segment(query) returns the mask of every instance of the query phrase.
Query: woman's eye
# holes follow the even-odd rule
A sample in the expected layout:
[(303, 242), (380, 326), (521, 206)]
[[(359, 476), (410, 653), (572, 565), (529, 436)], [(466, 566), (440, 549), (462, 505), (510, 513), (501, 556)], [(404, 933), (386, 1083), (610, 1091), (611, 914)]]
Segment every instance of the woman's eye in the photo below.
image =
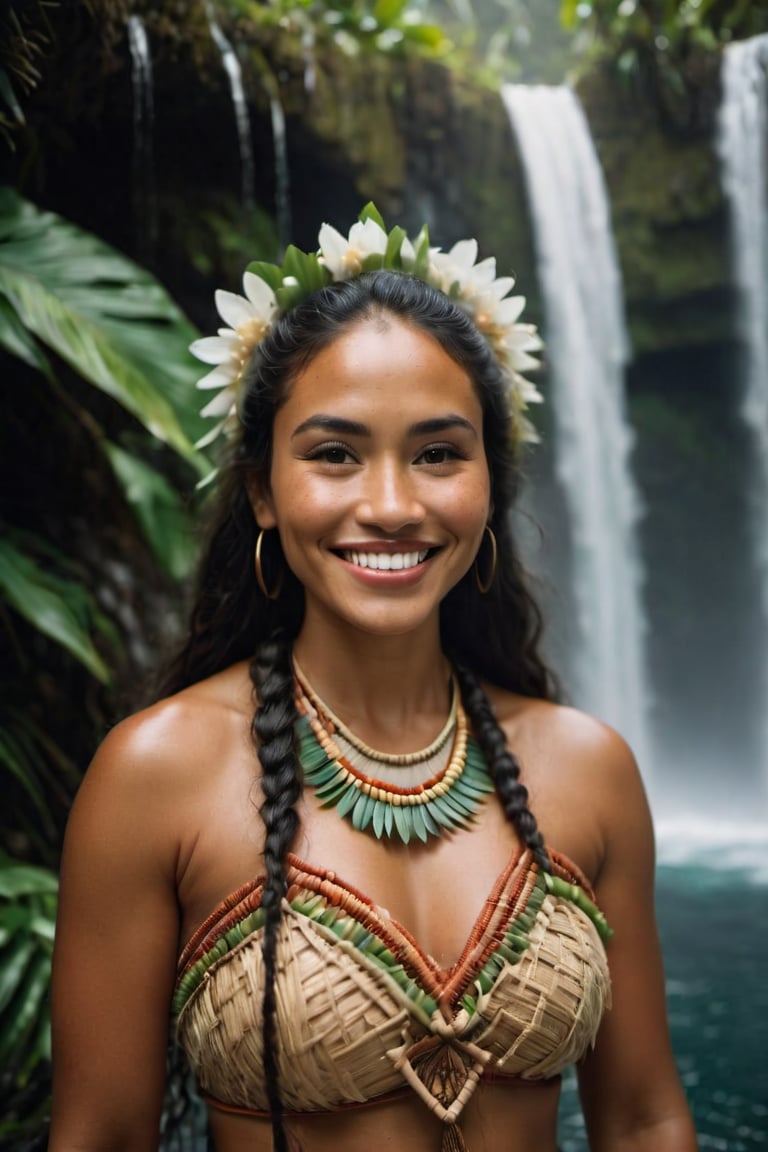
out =
[(339, 465), (352, 462), (353, 458), (351, 452), (345, 445), (339, 444), (327, 444), (316, 447), (308, 456), (309, 459), (335, 465)]
[(445, 445), (437, 445), (426, 449), (421, 453), (420, 460), (427, 465), (439, 465), (447, 463), (457, 458), (458, 454), (452, 447)]

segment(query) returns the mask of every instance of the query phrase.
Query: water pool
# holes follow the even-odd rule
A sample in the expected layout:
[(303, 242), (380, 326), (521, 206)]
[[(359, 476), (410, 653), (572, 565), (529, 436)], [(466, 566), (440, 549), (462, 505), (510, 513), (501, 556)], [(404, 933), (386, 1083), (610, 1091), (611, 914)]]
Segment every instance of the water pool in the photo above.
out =
[[(707, 844), (671, 839), (661, 841), (657, 889), (657, 908), (665, 962), (669, 1016), (674, 1051), (695, 1120), (701, 1149), (748, 1152), (768, 1146), (768, 832), (749, 829), (740, 841), (733, 829), (711, 838)], [(562, 1152), (587, 1152), (574, 1078), (564, 1081), (561, 1111), (560, 1142)]]

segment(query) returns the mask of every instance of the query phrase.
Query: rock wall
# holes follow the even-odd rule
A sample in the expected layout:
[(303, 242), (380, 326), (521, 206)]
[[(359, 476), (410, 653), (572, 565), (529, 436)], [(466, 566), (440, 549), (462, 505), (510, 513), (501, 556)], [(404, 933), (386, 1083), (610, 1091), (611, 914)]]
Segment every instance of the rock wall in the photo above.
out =
[[(116, 42), (97, 85), (92, 73), (82, 87), (70, 71), (73, 59), (84, 69), (89, 56), (80, 43), (75, 54), (64, 29), (29, 107), (30, 134), (11, 163), (12, 179), (33, 198), (74, 218), (154, 267), (201, 324), (211, 279), (234, 287), (247, 255), (271, 256), (285, 236), (277, 236), (277, 183), (270, 100), (278, 99), (285, 113), (290, 216), (282, 227), (299, 246), (312, 247), (323, 219), (346, 227), (364, 202), (373, 198), (388, 219), (414, 229), (427, 219), (435, 242), (446, 245), (466, 235), (478, 236), (481, 252), (496, 254), (500, 270), (515, 273), (533, 319), (541, 319), (522, 172), (499, 93), (457, 70), (423, 58), (309, 47), (298, 33), (243, 24), (227, 29), (243, 66), (255, 158), (255, 207), (245, 211), (240, 200), (240, 164), (231, 95), (223, 65), (198, 6), (179, 26), (162, 15), (146, 15), (154, 79), (154, 121), (151, 132), (154, 205), (137, 195), (134, 106), (128, 42)], [(732, 303), (725, 216), (714, 148), (719, 62), (710, 56), (699, 68), (683, 115), (672, 117), (656, 91), (622, 84), (614, 64), (597, 65), (576, 83), (594, 134), (609, 189), (635, 355), (731, 341)]]

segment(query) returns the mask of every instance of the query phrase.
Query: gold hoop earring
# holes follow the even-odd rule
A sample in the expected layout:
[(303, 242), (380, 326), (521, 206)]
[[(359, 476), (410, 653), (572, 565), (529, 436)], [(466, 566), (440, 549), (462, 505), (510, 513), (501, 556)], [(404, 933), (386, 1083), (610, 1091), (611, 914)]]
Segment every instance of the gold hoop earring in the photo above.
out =
[(281, 572), (272, 591), (268, 591), (264, 578), (261, 554), (265, 530), (260, 530), (256, 541), (254, 563), (257, 582), (260, 589), (266, 598), (270, 600), (277, 600), (282, 589), (283, 581), (283, 573)]
[(476, 557), (474, 564), (474, 569), (477, 586), (481, 594), (487, 594), (492, 586), (496, 575), (498, 553), (496, 537), (490, 526), (486, 524), (485, 531), (490, 538), (492, 554), (490, 573), (486, 580), (482, 580), (480, 574)]

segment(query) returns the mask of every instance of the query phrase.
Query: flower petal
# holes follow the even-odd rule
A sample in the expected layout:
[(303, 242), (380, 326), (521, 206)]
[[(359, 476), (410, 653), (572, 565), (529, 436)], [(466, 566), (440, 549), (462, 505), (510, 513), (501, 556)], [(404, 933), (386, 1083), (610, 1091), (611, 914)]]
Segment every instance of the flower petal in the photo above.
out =
[(217, 388), (227, 387), (233, 384), (237, 378), (239, 365), (233, 362), (228, 364), (218, 366), (197, 381), (196, 388), (203, 390)]
[[(361, 225), (354, 225), (350, 234), (350, 244), (361, 248), (367, 253), (385, 254), (388, 240), (387, 233), (373, 219), (369, 218)], [(354, 242), (352, 235), (356, 228), (362, 229)]]
[(510, 338), (513, 345), (517, 347), (526, 348), (541, 347), (542, 343), (536, 326), (532, 324), (519, 324), (507, 325), (507, 333)]
[(514, 277), (500, 277), (485, 287), (484, 294), (490, 296), (499, 302), (514, 287), (515, 281)]
[(525, 304), (525, 297), (521, 296), (511, 297), (498, 301), (494, 313), (497, 323), (508, 325), (514, 324), (523, 311)]
[(270, 321), (277, 308), (277, 302), (273, 290), (263, 279), (250, 271), (246, 271), (243, 276), (243, 287), (248, 300), (256, 310), (260, 318)]
[(207, 364), (221, 364), (231, 356), (232, 350), (230, 342), (219, 336), (204, 337), (193, 342), (190, 346), (190, 350), (196, 358)]
[(528, 355), (524, 352), (515, 351), (512, 358), (516, 372), (522, 372), (538, 368), (540, 367), (540, 362), (536, 359)]
[(454, 265), (456, 265), (466, 273), (474, 266), (477, 256), (478, 245), (476, 239), (467, 239), (456, 242), (446, 255)]
[(210, 401), (201, 411), (201, 416), (206, 417), (218, 417), (227, 415), (235, 410), (234, 398), (232, 389), (227, 388), (223, 390)]
[(416, 256), (414, 246), (407, 236), (403, 239), (400, 251), (401, 260), (404, 268), (408, 269), (412, 268), (415, 263)]
[(326, 265), (334, 276), (338, 275), (343, 267), (344, 258), (349, 247), (347, 240), (332, 226), (324, 223), (319, 230), (319, 243), (320, 251)]
[(215, 293), (216, 306), (220, 316), (231, 328), (235, 329), (255, 316), (255, 310), (248, 300), (234, 293), (219, 289)]
[[(222, 420), (215, 425), (207, 432), (195, 442), (195, 447), (200, 450), (208, 446), (216, 440), (226, 424), (226, 420)], [(217, 476), (215, 470), (196, 485), (198, 489), (209, 483)]]
[(496, 262), (494, 257), (488, 257), (470, 269), (465, 279), (466, 284), (470, 295), (475, 291), (483, 290), (495, 281), (496, 271)]

